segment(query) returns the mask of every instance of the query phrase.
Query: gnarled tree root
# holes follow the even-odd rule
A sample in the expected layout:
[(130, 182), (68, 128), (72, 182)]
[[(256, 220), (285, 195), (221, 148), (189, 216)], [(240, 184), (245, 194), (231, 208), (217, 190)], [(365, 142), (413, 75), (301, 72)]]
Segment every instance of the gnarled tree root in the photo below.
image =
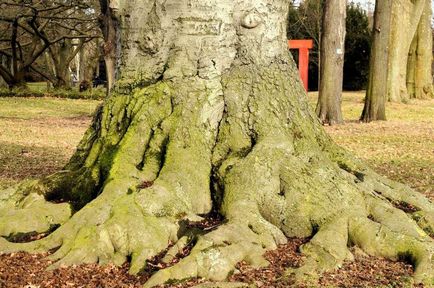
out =
[[(296, 283), (309, 283), (314, 287), (321, 272), (337, 268), (346, 260), (353, 258), (348, 247), (356, 245), (370, 255), (407, 260), (415, 267), (414, 282), (434, 285), (434, 240), (429, 236), (434, 230), (434, 203), (411, 189), (380, 176), (333, 144), (303, 100), (299, 98), (302, 87), (291, 82), (298, 72), (290, 65), (279, 63), (261, 69), (253, 65), (236, 66), (223, 79), (202, 79), (198, 77), (159, 82), (129, 95), (113, 95), (98, 113), (74, 156), (63, 172), (51, 177), (8, 192), (0, 200), (0, 234), (4, 236), (35, 231), (44, 232), (54, 224), (63, 224), (46, 238), (27, 243), (11, 243), (0, 237), (0, 253), (19, 251), (38, 252), (57, 249), (50, 257), (57, 260), (52, 267), (84, 263), (114, 263), (118, 265), (130, 260), (130, 273), (138, 273), (146, 267), (148, 260), (166, 250), (163, 261), (168, 262), (190, 241), (195, 242), (190, 254), (173, 266), (157, 271), (145, 285), (150, 287), (170, 281), (201, 277), (214, 281), (225, 281), (234, 270), (237, 262), (245, 261), (255, 266), (268, 265), (261, 255), (286, 241), (287, 237), (312, 237), (300, 250), (307, 257), (302, 267), (286, 272)], [(210, 212), (213, 204), (225, 218), (224, 223), (210, 232), (183, 228), (184, 221), (200, 221), (202, 215)], [(54, 204), (48, 200), (63, 200), (73, 204)], [(30, 218), (37, 212), (39, 217)]]

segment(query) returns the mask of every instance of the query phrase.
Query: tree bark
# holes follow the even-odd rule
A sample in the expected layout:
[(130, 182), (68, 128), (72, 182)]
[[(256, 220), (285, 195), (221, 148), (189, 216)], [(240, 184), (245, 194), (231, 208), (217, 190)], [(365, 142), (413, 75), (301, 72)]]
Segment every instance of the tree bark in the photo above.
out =
[(84, 40), (78, 40), (78, 43), (74, 43), (74, 39), (66, 39), (60, 43), (53, 45), (49, 46), (49, 54), (52, 60), (54, 72), (53, 86), (58, 89), (71, 89), (71, 78), (70, 65), (73, 60), (76, 56), (82, 49), (84, 45)]
[(118, 7), (117, 1), (100, 0), (100, 6), (101, 12), (100, 21), (100, 25), (105, 42), (103, 48), (104, 58), (106, 67), (107, 83), (107, 91), (110, 92), (114, 85), (116, 80), (116, 66), (118, 63), (116, 62), (120, 49), (119, 28), (119, 24), (114, 14)]
[[(146, 266), (147, 260), (167, 249), (172, 256), (187, 243), (196, 243), (191, 253), (174, 266), (156, 272), (144, 286), (151, 287), (169, 281), (200, 277), (215, 281), (224, 281), (234, 270), (237, 262), (246, 261), (255, 266), (268, 264), (261, 255), (292, 237), (312, 237), (301, 249), (306, 258), (302, 268), (287, 271), (296, 286), (301, 283), (315, 286), (320, 272), (336, 268), (352, 256), (347, 243), (352, 243), (370, 254), (394, 259), (407, 254), (415, 267), (415, 282), (434, 283), (432, 255), (434, 240), (427, 235), (434, 231), (434, 206), (431, 201), (407, 187), (381, 177), (332, 142), (309, 107), (295, 64), (288, 53), (285, 24), (288, 5), (286, 0), (191, 0), (173, 1), (137, 0), (112, 2), (119, 26), (119, 76), (109, 97), (96, 113), (94, 120), (70, 161), (62, 171), (38, 181), (24, 183), (0, 193), (0, 235), (7, 237), (18, 233), (43, 232), (58, 224), (62, 226), (44, 238), (30, 243), (12, 243), (0, 237), (0, 251), (4, 253), (16, 251), (38, 252), (58, 248), (50, 258), (56, 260), (52, 267), (85, 263), (113, 263), (120, 265), (130, 259), (130, 273), (138, 273)], [(226, 220), (213, 231), (198, 231), (187, 224), (199, 221), (214, 209)], [(403, 213), (401, 207), (415, 207), (416, 213)]]
[(99, 48), (99, 43), (98, 39), (88, 43), (80, 50), (79, 57), (79, 78), (79, 83), (85, 81), (91, 84), (93, 78), (96, 73), (97, 68), (99, 64), (99, 59), (100, 55)]
[(393, 0), (377, 0), (376, 2), (374, 19), (373, 34), (373, 40), (371, 49), (369, 77), (368, 81), (368, 85), (366, 93), (365, 104), (361, 117), (361, 121), (368, 122), (379, 120), (386, 120), (386, 114), (385, 107), (386, 97), (388, 90), (387, 82), (388, 76), (388, 69), (384, 69), (388, 66), (390, 47), (390, 39), (391, 11)]
[(407, 71), (408, 55), (412, 41), (415, 36), (422, 13), (424, 11), (426, 0), (417, 0), (413, 1), (407, 0), (397, 0), (393, 2), (391, 11), (392, 15), (391, 29), (390, 50), (388, 64), (388, 83), (387, 81), (388, 93), (387, 95), (388, 101), (397, 102), (407, 102), (409, 98), (406, 85), (407, 75)]
[(7, 62), (8, 62), (6, 56), (2, 55), (0, 55), (0, 88), (4, 88), (9, 86), (8, 85), (6, 81), (3, 79), (9, 77), (9, 75), (3, 72), (2, 67), (4, 67), (8, 65)]
[(346, 0), (325, 0), (322, 26), (320, 59), (320, 78), (319, 97), (316, 111), (318, 116), (323, 123), (332, 125), (342, 123), (343, 119), (341, 109), (341, 102), (343, 82), (343, 73), (345, 45), (346, 9)]
[(431, 1), (426, 1), (425, 7), (419, 22), (416, 34), (413, 40), (410, 48), (407, 69), (407, 87), (409, 98), (416, 98), (421, 99), (434, 97), (432, 82), (432, 51), (433, 45), (431, 20), (432, 22), (432, 10)]

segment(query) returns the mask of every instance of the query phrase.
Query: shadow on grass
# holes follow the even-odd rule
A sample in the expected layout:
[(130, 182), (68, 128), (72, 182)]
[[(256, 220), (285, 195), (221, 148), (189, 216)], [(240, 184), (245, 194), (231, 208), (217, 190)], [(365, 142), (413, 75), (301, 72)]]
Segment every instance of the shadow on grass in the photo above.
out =
[(0, 187), (15, 183), (23, 179), (38, 178), (51, 174), (61, 169), (66, 163), (70, 155), (70, 151), (66, 151), (62, 148), (40, 147), (36, 147), (13, 144), (5, 142), (0, 142)]

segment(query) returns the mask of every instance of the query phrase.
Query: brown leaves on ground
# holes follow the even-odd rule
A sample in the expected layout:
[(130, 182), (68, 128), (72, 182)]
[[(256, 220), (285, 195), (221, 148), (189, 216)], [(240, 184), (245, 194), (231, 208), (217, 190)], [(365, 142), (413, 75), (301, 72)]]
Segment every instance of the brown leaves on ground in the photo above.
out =
[(289, 239), (287, 243), (279, 246), (277, 250), (269, 251), (263, 256), (269, 261), (270, 265), (264, 268), (256, 269), (248, 265), (244, 262), (239, 263), (237, 267), (238, 271), (229, 280), (256, 284), (257, 288), (264, 287), (282, 288), (287, 287), (291, 284), (291, 280), (283, 278), (284, 273), (287, 268), (296, 268), (302, 266), (303, 258), (299, 251), (299, 247), (308, 241), (307, 239), (300, 239), (295, 238)]
[[(332, 285), (338, 287), (387, 287), (411, 287), (410, 281), (413, 273), (413, 269), (411, 265), (401, 262), (394, 262), (386, 259), (370, 257), (359, 253), (355, 253), (355, 261), (351, 262), (346, 262), (343, 267), (335, 271), (324, 274), (320, 280), (320, 284), (323, 288)], [(424, 286), (416, 286), (420, 288)]]
[(124, 265), (120, 268), (113, 265), (101, 266), (95, 264), (61, 268), (56, 270), (46, 271), (46, 269), (52, 262), (45, 257), (49, 254), (42, 254), (32, 255), (24, 253), (15, 253), (13, 254), (0, 256), (0, 287), (11, 288), (20, 288), (32, 285), (31, 287), (105, 287), (141, 287), (149, 275), (133, 276), (128, 274), (128, 265)]
[[(148, 270), (137, 276), (128, 275), (128, 264), (118, 267), (111, 265), (101, 266), (94, 264), (67, 267), (49, 271), (45, 269), (53, 262), (46, 259), (47, 254), (32, 255), (24, 253), (15, 253), (7, 255), (0, 255), (0, 287), (4, 288), (41, 287), (84, 287), (91, 288), (126, 287), (141, 287), (151, 275), (152, 271)], [(321, 287), (385, 287), (408, 287), (408, 281), (413, 272), (411, 265), (367, 256), (360, 253), (355, 253), (355, 261), (346, 263), (338, 270), (324, 274), (320, 281)], [(277, 250), (267, 252), (265, 257), (270, 263), (269, 267), (256, 269), (242, 262), (237, 265), (237, 271), (230, 277), (229, 281), (251, 283), (260, 288), (281, 288), (288, 287), (292, 281), (283, 277), (286, 268), (290, 267), (294, 268), (302, 266), (303, 257), (299, 251), (300, 244), (306, 243), (307, 239), (289, 239), (288, 243), (279, 246)], [(182, 282), (163, 285), (158, 288), (185, 288), (206, 282), (202, 279), (192, 279)], [(154, 259), (153, 265), (158, 267), (159, 263)], [(186, 255), (178, 255), (182, 258)]]

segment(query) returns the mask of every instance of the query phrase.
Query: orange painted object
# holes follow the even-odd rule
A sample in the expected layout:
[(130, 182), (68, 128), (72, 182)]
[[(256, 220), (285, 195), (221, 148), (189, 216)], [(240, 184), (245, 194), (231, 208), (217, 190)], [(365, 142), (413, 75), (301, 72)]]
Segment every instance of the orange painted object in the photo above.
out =
[(290, 49), (298, 49), (299, 51), (299, 73), (303, 83), (306, 90), (307, 92), (308, 88), (308, 78), (309, 56), (309, 50), (313, 48), (313, 40), (288, 40), (288, 45)]

